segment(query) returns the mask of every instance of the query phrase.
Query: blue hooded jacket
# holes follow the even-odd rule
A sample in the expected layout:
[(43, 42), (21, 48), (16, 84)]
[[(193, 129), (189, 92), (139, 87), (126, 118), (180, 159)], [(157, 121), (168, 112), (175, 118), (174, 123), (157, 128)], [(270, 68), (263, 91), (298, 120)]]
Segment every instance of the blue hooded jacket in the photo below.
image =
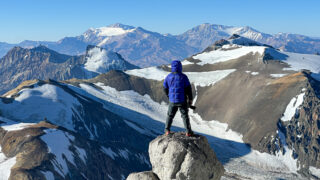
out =
[(186, 97), (188, 97), (188, 99), (192, 99), (192, 96), (191, 85), (188, 78), (185, 74), (182, 73), (182, 65), (180, 61), (176, 60), (172, 61), (171, 65), (172, 71), (165, 79), (163, 84), (164, 88), (165, 91), (169, 98), (169, 101), (173, 103), (182, 103), (187, 101)]

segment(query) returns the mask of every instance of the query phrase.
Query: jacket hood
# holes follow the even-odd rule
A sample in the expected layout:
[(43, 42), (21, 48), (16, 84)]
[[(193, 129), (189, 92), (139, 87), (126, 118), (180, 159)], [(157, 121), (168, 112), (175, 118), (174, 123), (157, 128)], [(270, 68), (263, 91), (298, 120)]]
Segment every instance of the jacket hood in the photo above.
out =
[(182, 65), (180, 61), (178, 60), (174, 60), (173, 62), (172, 60), (171, 66), (172, 72), (176, 72), (181, 73), (182, 71)]

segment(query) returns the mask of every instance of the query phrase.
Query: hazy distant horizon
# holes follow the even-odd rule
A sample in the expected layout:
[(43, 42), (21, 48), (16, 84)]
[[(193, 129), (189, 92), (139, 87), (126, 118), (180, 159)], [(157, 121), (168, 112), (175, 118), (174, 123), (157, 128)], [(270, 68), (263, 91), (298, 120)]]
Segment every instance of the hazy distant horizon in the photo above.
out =
[(71, 0), (65, 1), (61, 0), (49, 1), (35, 0), (31, 1), (15, 0), (11, 1), (0, 2), (0, 42), (14, 43), (18, 43), (25, 40), (42, 41), (57, 41), (64, 37), (76, 36), (81, 34), (91, 27), (96, 28), (105, 26), (116, 23), (142, 27), (148, 30), (164, 34), (169, 33), (174, 35), (182, 33), (198, 25), (205, 23), (233, 26), (249, 26), (261, 32), (272, 34), (276, 34), (280, 32), (298, 34), (320, 38), (320, 24), (316, 22), (320, 19), (320, 14), (317, 9), (320, 5), (320, 1), (314, 0), (310, 0), (306, 2), (295, 0), (286, 0), (280, 1), (272, 0), (265, 2), (250, 0), (244, 0), (240, 1), (232, 0), (225, 1), (207, 0), (191, 1), (193, 0), (177, 1), (162, 0), (164, 1), (141, 0), (135, 2), (128, 0), (121, 0), (114, 2), (95, 0), (90, 1), (84, 0)]

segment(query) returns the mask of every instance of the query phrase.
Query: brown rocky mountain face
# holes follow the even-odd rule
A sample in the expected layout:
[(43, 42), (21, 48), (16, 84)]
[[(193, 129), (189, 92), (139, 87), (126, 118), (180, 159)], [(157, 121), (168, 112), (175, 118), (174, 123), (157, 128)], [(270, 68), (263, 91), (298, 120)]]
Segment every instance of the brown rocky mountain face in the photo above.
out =
[[(320, 167), (320, 161), (319, 163), (320, 155), (320, 120), (319, 116), (320, 112), (319, 90), (320, 90), (319, 82), (314, 80), (307, 74), (308, 81), (306, 85), (305, 95), (304, 100), (300, 109), (296, 113), (292, 120), (288, 122), (279, 122), (279, 128), (285, 135), (288, 146), (293, 147), (295, 155), (301, 163), (303, 165), (310, 165), (316, 167)], [(302, 167), (302, 172), (306, 172), (304, 170)]]
[[(199, 87), (193, 87), (193, 91), (198, 95), (196, 101), (197, 113), (205, 120), (216, 120), (228, 124), (228, 128), (240, 133), (243, 135), (243, 140), (247, 143), (254, 149), (273, 154), (285, 152), (284, 146), (294, 149), (291, 156), (298, 159), (298, 164), (302, 167), (299, 171), (309, 177), (308, 170), (309, 165), (320, 168), (318, 161), (320, 144), (319, 137), (318, 98), (318, 81), (312, 78), (309, 71), (301, 71), (285, 70), (290, 66), (282, 61), (282, 59), (275, 59), (272, 55), (273, 47), (268, 47), (264, 54), (248, 54), (239, 58), (214, 64), (196, 65), (200, 61), (191, 57), (186, 60), (194, 64), (183, 65), (184, 72), (202, 72), (229, 69), (235, 69), (237, 70), (213, 86)], [(159, 96), (160, 90), (162, 86), (162, 82), (135, 76), (130, 76), (120, 72), (112, 72), (89, 81), (94, 82), (101, 82), (118, 90), (133, 90), (142, 95), (148, 94), (153, 100), (158, 102), (167, 101), (165, 96)], [(306, 92), (302, 106), (292, 120), (285, 122), (280, 121), (285, 111), (287, 106), (293, 97), (303, 92)], [(281, 132), (285, 134), (286, 145), (280, 140)], [(166, 66), (160, 67), (166, 71), (170, 71), (170, 67)], [(276, 77), (272, 74), (284, 74), (280, 77)], [(219, 47), (211, 47), (211, 49), (219, 49)], [(124, 82), (122, 85), (115, 82)]]

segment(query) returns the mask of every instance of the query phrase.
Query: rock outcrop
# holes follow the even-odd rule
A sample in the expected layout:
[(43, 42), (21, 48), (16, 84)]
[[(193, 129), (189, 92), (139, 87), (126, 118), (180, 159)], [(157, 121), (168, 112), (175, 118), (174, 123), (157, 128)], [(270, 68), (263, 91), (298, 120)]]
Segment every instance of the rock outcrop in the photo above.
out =
[(159, 179), (156, 174), (151, 171), (144, 171), (146, 172), (132, 173), (128, 176), (127, 180), (159, 180)]
[(219, 180), (224, 173), (224, 169), (222, 165), (217, 158), (213, 150), (210, 146), (207, 140), (204, 136), (198, 135), (193, 136), (195, 137), (187, 137), (182, 133), (175, 133), (167, 136), (163, 135), (158, 137), (152, 141), (149, 145), (149, 154), (153, 173), (149, 171), (136, 174), (130, 174), (127, 180), (131, 180), (138, 176), (142, 178), (151, 177), (148, 179), (152, 180), (151, 176), (154, 172), (160, 180), (170, 180), (174, 179), (179, 180), (195, 180), (199, 179), (204, 180)]

